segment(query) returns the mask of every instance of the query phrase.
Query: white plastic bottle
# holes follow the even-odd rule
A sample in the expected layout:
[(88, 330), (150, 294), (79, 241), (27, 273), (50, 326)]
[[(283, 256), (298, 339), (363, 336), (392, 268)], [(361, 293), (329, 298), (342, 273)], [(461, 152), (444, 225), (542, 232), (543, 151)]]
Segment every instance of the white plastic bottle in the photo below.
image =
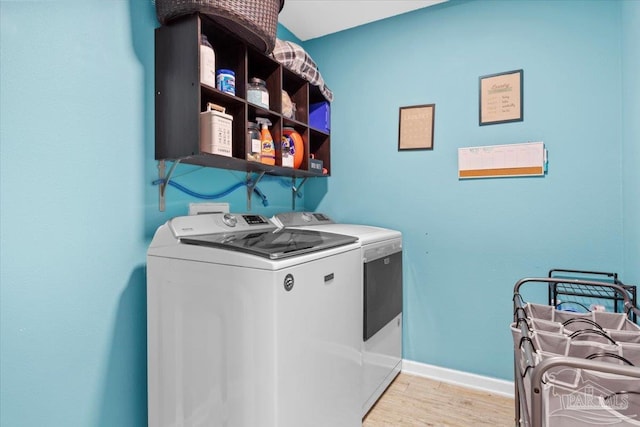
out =
[(215, 53), (205, 34), (201, 34), (200, 53), (200, 79), (201, 83), (215, 88), (216, 84), (216, 78), (215, 74), (216, 70), (215, 65)]

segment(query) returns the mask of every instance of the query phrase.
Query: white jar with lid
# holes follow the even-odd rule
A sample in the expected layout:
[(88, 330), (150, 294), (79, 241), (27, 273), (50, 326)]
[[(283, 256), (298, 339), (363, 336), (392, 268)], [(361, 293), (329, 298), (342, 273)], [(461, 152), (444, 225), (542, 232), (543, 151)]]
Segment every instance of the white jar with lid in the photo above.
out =
[(250, 79), (250, 83), (247, 90), (247, 101), (254, 104), (269, 110), (269, 94), (264, 80), (255, 77)]
[(200, 82), (211, 87), (216, 87), (216, 82), (215, 53), (211, 45), (208, 40), (206, 35), (201, 34), (200, 53)]

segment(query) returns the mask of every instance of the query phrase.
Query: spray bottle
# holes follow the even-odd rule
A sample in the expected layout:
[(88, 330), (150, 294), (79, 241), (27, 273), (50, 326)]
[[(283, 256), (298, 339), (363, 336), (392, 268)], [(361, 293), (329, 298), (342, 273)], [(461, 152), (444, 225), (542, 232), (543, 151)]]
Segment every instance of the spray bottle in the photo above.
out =
[(275, 160), (276, 154), (273, 139), (269, 130), (267, 127), (273, 125), (267, 118), (256, 117), (256, 121), (261, 125), (261, 163), (269, 165), (275, 165)]

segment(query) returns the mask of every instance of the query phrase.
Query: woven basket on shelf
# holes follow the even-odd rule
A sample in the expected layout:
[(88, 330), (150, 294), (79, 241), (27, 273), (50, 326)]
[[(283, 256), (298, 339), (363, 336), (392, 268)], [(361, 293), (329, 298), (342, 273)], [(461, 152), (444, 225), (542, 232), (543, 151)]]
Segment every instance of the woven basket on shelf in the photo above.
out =
[(208, 16), (259, 50), (268, 54), (273, 50), (275, 43), (278, 19), (278, 15), (284, 4), (284, 0), (155, 0), (157, 17), (159, 21), (163, 25), (178, 17), (198, 12)]

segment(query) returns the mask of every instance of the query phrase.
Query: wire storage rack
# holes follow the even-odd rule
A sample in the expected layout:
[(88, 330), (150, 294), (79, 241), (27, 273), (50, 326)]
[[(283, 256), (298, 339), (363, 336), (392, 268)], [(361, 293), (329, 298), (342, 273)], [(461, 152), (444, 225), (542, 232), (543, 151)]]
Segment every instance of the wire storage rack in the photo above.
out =
[[(516, 425), (530, 427), (579, 427), (595, 425), (640, 426), (640, 326), (631, 320), (630, 316), (640, 314), (639, 310), (631, 300), (628, 290), (619, 284), (588, 280), (547, 277), (521, 279), (515, 284), (513, 295), (514, 317), (511, 329), (514, 345), (515, 403)], [(523, 286), (549, 286), (564, 284), (580, 292), (586, 288), (608, 293), (615, 292), (622, 303), (623, 312), (619, 313), (598, 310), (582, 313), (559, 309), (553, 305), (536, 304), (524, 301), (520, 291)]]
[[(614, 290), (599, 286), (575, 285), (565, 282), (549, 283), (549, 291), (548, 304), (565, 310), (590, 311), (594, 308), (599, 309), (606, 309), (615, 312), (624, 312), (623, 297)], [(608, 272), (565, 269), (550, 269), (547, 277), (593, 280), (600, 282), (612, 283), (620, 286), (626, 290), (633, 305), (637, 307), (637, 295), (636, 286), (623, 284), (618, 278), (618, 274), (614, 272)], [(632, 320), (636, 322), (636, 315), (632, 312)]]

